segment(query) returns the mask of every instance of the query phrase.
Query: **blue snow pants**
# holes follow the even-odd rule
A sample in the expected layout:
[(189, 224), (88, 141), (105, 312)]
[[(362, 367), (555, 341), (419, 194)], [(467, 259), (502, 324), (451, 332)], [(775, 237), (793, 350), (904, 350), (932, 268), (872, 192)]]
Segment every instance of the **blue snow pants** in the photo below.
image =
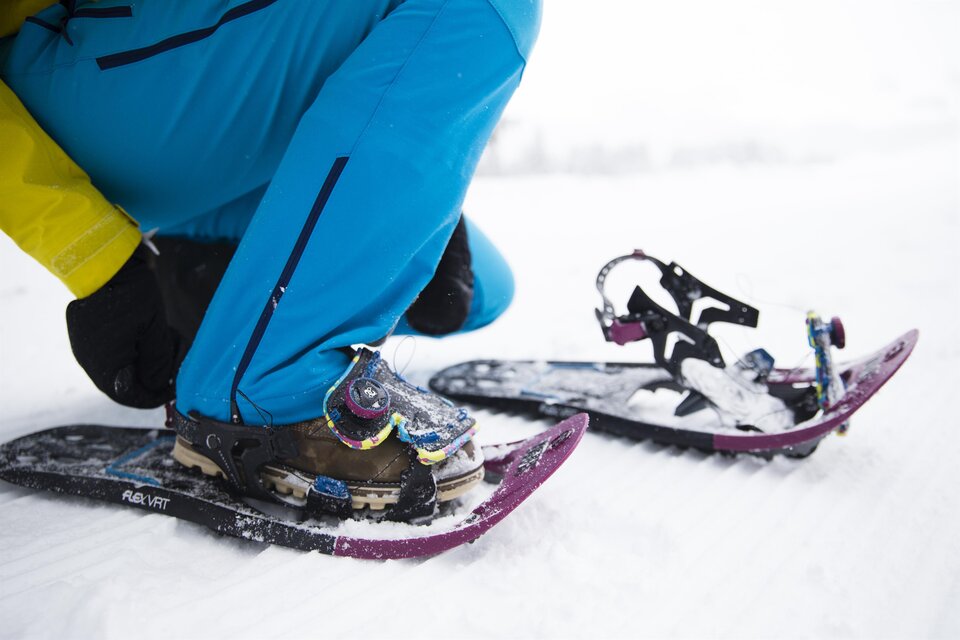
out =
[[(0, 74), (48, 133), (83, 167), (108, 198), (126, 208), (147, 231), (209, 239), (242, 238), (177, 379), (179, 411), (260, 424), (264, 412), (280, 425), (318, 417), (326, 389), (349, 362), (340, 348), (386, 336), (431, 278), (460, 215), (465, 192), (485, 144), (521, 76), (539, 26), (540, 0), (106, 0), (80, 6), (71, 16), (59, 5), (46, 9), (25, 24), (0, 57)], [(496, 250), (472, 224), (469, 235), (478, 290), (466, 329), (484, 325), (503, 311), (512, 293), (512, 277)]]

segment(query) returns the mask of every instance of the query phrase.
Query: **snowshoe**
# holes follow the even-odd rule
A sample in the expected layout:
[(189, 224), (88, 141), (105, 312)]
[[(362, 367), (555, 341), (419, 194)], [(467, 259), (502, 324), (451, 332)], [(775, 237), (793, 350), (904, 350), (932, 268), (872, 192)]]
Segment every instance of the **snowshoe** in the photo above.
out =
[(474, 540), (488, 531), (533, 494), (536, 489), (560, 467), (577, 446), (587, 426), (586, 414), (565, 421), (525, 440), (489, 447), (483, 453), (489, 480), (497, 479), (498, 487), (447, 503), (441, 515), (425, 526), (339, 519), (319, 512), (313, 513), (240, 497), (227, 482), (215, 480), (177, 464), (170, 456), (178, 436), (172, 430), (114, 427), (99, 425), (71, 425), (40, 431), (0, 445), (0, 479), (26, 487), (109, 502), (198, 523), (217, 532), (253, 542), (273, 544), (339, 556), (372, 559), (407, 558), (436, 554)]
[[(621, 346), (648, 339), (653, 347), (654, 363), (550, 362), (483, 360), (454, 365), (436, 374), (429, 383), (434, 390), (456, 399), (482, 405), (527, 411), (545, 416), (560, 417), (583, 411), (590, 414), (594, 428), (630, 437), (718, 452), (746, 452), (767, 456), (779, 453), (801, 457), (811, 454), (822, 438), (833, 431), (846, 432), (850, 417), (900, 368), (916, 344), (918, 332), (914, 329), (869, 356), (844, 365), (835, 363), (834, 350), (845, 346), (845, 330), (838, 317), (826, 322), (812, 312), (807, 316), (807, 338), (815, 353), (815, 368), (805, 370), (777, 368), (769, 352), (759, 348), (728, 365), (709, 327), (720, 322), (756, 329), (760, 311), (703, 283), (674, 262), (667, 264), (639, 250), (610, 261), (600, 271), (595, 282), (604, 304), (595, 312), (605, 339)], [(624, 314), (618, 314), (606, 293), (606, 278), (617, 265), (630, 260), (648, 261), (661, 272), (660, 283), (675, 303), (676, 313), (656, 303), (639, 285), (633, 289)]]

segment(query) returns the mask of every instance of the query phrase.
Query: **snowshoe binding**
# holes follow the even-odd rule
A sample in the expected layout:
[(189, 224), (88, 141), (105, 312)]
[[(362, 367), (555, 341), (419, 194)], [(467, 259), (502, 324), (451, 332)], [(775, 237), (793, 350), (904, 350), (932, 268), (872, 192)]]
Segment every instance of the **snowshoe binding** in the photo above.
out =
[(483, 454), (471, 441), (478, 427), (470, 416), (444, 398), (409, 383), (385, 364), (379, 353), (360, 348), (349, 367), (327, 392), (321, 417), (310, 421), (282, 426), (256, 426), (221, 423), (197, 415), (185, 416), (174, 412), (171, 426), (178, 432), (172, 455), (181, 464), (224, 479), (237, 494), (299, 508), (309, 514), (333, 514), (347, 519), (361, 509), (394, 521), (423, 523), (432, 519), (438, 505), (463, 495), (483, 479)]
[[(595, 312), (606, 340), (622, 345), (646, 339), (652, 342), (655, 363), (669, 373), (673, 381), (686, 394), (673, 414), (683, 417), (707, 409), (715, 409), (737, 429), (747, 431), (783, 431), (816, 414), (817, 406), (813, 389), (803, 389), (800, 393), (773, 394), (765, 381), (774, 367), (774, 358), (764, 349), (757, 349), (747, 354), (731, 366), (727, 366), (716, 339), (707, 332), (711, 324), (721, 322), (752, 328), (758, 327), (759, 313), (757, 309), (705, 284), (675, 262), (667, 264), (638, 250), (631, 254), (615, 258), (601, 269), (596, 282), (604, 306)], [(640, 286), (636, 286), (627, 304), (627, 313), (618, 316), (604, 289), (607, 277), (614, 267), (628, 260), (641, 260), (654, 264), (661, 273), (660, 284), (676, 304), (677, 313), (673, 313), (655, 302)], [(828, 334), (822, 334), (828, 338), (820, 343), (824, 354), (829, 354), (831, 346)], [(694, 318), (695, 302), (706, 301)]]

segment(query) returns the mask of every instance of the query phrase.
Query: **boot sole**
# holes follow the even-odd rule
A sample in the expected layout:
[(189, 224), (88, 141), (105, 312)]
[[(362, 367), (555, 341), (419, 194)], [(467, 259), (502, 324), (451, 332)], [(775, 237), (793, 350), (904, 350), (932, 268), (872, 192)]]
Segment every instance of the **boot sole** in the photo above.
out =
[[(305, 499), (307, 491), (313, 484), (313, 478), (303, 472), (288, 468), (267, 465), (261, 470), (261, 479), (265, 486), (284, 496), (290, 496), (296, 499)], [(399, 496), (399, 484), (383, 484), (346, 481), (352, 500), (352, 507), (356, 510), (367, 508), (378, 512), (396, 503)], [(198, 470), (205, 475), (226, 479), (225, 473), (210, 459), (194, 450), (188, 443), (178, 436), (171, 456), (183, 466)], [(476, 469), (456, 477), (442, 480), (437, 483), (437, 502), (446, 502), (460, 497), (482, 481), (484, 477), (484, 469), (482, 465)]]

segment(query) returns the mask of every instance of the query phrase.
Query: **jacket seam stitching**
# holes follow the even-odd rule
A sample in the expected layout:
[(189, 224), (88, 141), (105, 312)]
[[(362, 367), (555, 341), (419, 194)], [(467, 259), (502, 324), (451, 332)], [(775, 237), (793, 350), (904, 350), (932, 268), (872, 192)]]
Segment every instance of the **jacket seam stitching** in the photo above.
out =
[(506, 19), (498, 7), (488, 0), (486, 0), (491, 9), (497, 14), (504, 26), (510, 34), (512, 41), (517, 52), (521, 59), (526, 63), (527, 59), (520, 50), (519, 40), (514, 29)]

